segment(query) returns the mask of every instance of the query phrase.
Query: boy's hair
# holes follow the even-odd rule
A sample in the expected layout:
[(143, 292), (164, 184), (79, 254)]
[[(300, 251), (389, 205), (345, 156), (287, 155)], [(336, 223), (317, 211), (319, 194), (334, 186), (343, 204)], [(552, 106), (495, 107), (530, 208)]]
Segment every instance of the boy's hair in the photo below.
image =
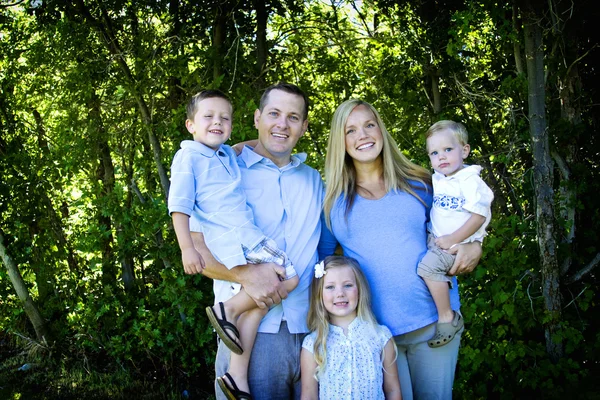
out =
[(451, 131), (453, 135), (462, 146), (468, 145), (468, 133), (466, 127), (461, 123), (449, 120), (442, 120), (435, 123), (426, 131), (425, 136), (426, 139), (439, 131), (447, 129)]
[(266, 88), (260, 99), (259, 109), (262, 113), (267, 103), (270, 92), (274, 90), (279, 90), (295, 95), (302, 97), (304, 101), (305, 106), (303, 111), (303, 120), (307, 120), (309, 108), (309, 100), (307, 95), (296, 85), (282, 82), (275, 84), (270, 86)]
[(197, 111), (198, 105), (201, 101), (210, 98), (221, 98), (227, 100), (231, 105), (231, 101), (227, 95), (221, 91), (216, 89), (204, 89), (192, 96), (189, 101), (186, 108), (187, 115), (187, 119), (193, 120), (194, 117)]
[(425, 206), (425, 202), (417, 195), (417, 190), (428, 187), (431, 182), (431, 173), (424, 168), (413, 163), (400, 151), (396, 142), (388, 131), (378, 111), (368, 102), (358, 99), (349, 99), (338, 106), (332, 118), (325, 163), (325, 170), (326, 192), (324, 202), (324, 210), (326, 225), (331, 229), (331, 211), (334, 205), (341, 197), (345, 205), (345, 216), (347, 217), (353, 206), (357, 194), (356, 171), (353, 160), (347, 153), (345, 142), (346, 135), (345, 126), (349, 116), (354, 109), (359, 106), (365, 106), (372, 112), (381, 132), (383, 140), (383, 148), (380, 154), (383, 164), (383, 175), (386, 191), (398, 190), (403, 191), (413, 196)]
[[(323, 302), (323, 289), (325, 276), (318, 278), (314, 278), (311, 285), (310, 306), (307, 321), (309, 330), (316, 332), (316, 336), (314, 344), (313, 355), (317, 365), (315, 377), (322, 376), (325, 369), (327, 352), (327, 336), (329, 331), (330, 319)], [(350, 267), (354, 273), (358, 291), (357, 317), (371, 324), (374, 329), (379, 325), (371, 309), (371, 296), (369, 286), (367, 280), (358, 263), (355, 259), (343, 256), (328, 256), (323, 260), (325, 272), (335, 268)]]

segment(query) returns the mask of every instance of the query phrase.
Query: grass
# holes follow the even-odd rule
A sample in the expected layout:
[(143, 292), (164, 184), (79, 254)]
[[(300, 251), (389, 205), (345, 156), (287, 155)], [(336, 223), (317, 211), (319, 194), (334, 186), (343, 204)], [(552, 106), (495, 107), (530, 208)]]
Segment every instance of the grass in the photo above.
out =
[[(49, 400), (59, 400), (144, 399), (150, 400), (159, 399), (171, 400), (180, 399), (215, 399), (212, 390), (212, 377), (177, 377), (161, 375), (155, 371), (143, 374), (139, 372), (126, 369), (114, 362), (97, 360), (90, 362), (65, 356), (60, 357), (50, 356), (41, 352), (23, 351), (23, 347), (19, 347), (5, 334), (0, 334), (0, 399), (7, 400), (32, 399)], [(25, 363), (31, 367), (25, 371), (19, 370)]]

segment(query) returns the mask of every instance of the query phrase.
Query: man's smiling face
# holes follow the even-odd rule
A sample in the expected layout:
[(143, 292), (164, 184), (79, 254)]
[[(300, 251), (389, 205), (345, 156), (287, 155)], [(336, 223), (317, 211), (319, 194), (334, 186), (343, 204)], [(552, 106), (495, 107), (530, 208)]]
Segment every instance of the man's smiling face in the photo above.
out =
[(284, 166), (290, 162), (291, 153), (297, 142), (306, 131), (308, 126), (308, 121), (303, 118), (305, 108), (304, 99), (298, 95), (276, 89), (269, 92), (268, 99), (262, 111), (256, 109), (254, 117), (255, 125), (259, 133), (258, 143), (255, 149), (255, 152), (271, 160), (280, 167)]

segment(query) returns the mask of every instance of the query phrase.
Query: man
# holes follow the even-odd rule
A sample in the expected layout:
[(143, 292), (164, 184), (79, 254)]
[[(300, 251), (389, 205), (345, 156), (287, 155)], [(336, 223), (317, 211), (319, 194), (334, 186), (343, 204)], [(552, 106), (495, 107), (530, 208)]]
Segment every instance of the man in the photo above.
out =
[[(248, 379), (251, 393), (255, 399), (281, 399), (300, 398), (300, 354), (303, 336), (307, 332), (306, 319), (309, 303), (308, 292), (315, 264), (318, 260), (317, 249), (321, 229), (320, 218), (323, 195), (323, 185), (319, 172), (303, 164), (306, 154), (291, 156), (295, 145), (308, 128), (308, 98), (298, 87), (288, 84), (277, 84), (266, 89), (261, 99), (259, 109), (255, 111), (254, 120), (258, 133), (258, 141), (254, 149), (246, 146), (238, 158), (242, 179), (242, 184), (249, 204), (253, 211), (256, 225), (286, 253), (295, 267), (300, 280), (295, 290), (288, 294), (277, 274), (283, 268), (275, 263), (237, 266), (229, 270), (217, 262), (206, 247), (201, 234), (194, 233), (194, 243), (206, 263), (204, 275), (214, 279), (215, 303), (226, 300), (231, 294), (230, 282), (239, 282), (260, 307), (272, 307), (262, 320), (251, 356)], [(227, 372), (230, 352), (221, 342), (218, 349), (216, 364), (216, 377), (223, 376)], [(224, 398), (220, 389), (216, 388), (217, 399)]]

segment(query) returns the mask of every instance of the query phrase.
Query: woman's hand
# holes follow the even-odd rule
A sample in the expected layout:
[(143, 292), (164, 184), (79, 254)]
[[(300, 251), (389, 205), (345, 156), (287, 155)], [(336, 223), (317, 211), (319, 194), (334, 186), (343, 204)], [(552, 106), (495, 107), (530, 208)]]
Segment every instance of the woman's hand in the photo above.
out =
[(452, 276), (472, 272), (477, 265), (481, 257), (482, 253), (481, 242), (474, 241), (470, 243), (462, 244), (453, 248), (449, 252), (456, 249), (456, 258), (454, 264), (447, 274)]

